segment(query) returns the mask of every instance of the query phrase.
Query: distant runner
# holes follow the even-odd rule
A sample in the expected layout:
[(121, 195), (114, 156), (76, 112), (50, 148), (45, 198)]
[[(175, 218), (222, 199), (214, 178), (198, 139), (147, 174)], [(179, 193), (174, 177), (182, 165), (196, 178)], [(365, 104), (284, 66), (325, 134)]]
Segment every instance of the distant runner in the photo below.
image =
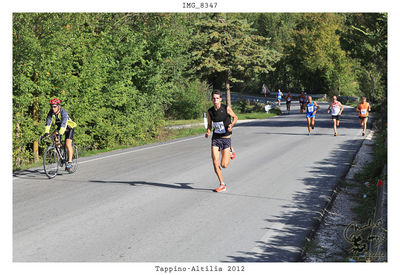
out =
[(261, 92), (262, 90), (262, 93), (266, 99), (267, 97), (267, 88), (265, 84), (263, 84), (262, 87)]
[(316, 113), (319, 109), (320, 108), (318, 104), (314, 101), (313, 101), (311, 96), (308, 96), (308, 101), (306, 105), (306, 111), (307, 111), (306, 115), (308, 127), (308, 135), (310, 135), (311, 129), (314, 129), (315, 121), (315, 117)]
[(329, 107), (328, 108), (328, 113), (331, 113), (332, 117), (334, 133), (334, 136), (337, 136), (337, 127), (339, 127), (340, 119), (340, 117), (344, 109), (344, 106), (338, 101), (336, 96), (333, 96), (332, 99), (333, 100)]
[(303, 113), (305, 109), (306, 101), (306, 97), (304, 93), (305, 92), (301, 92), (301, 95), (299, 97), (300, 113)]
[[(215, 172), (221, 185), (214, 191), (219, 192), (226, 191), (226, 185), (223, 180), (221, 168), (227, 168), (230, 162), (230, 158), (234, 158), (235, 154), (231, 148), (231, 143), (232, 127), (237, 123), (238, 118), (231, 108), (221, 103), (222, 101), (222, 96), (220, 90), (214, 90), (212, 94), (213, 107), (208, 110), (208, 123), (207, 132), (205, 135), (206, 139), (210, 136), (212, 128), (213, 130), (211, 149), (212, 159)], [(220, 161), (220, 151), (222, 156)], [(233, 121), (230, 119), (233, 118)]]
[(362, 128), (363, 132), (362, 131), (362, 136), (364, 136), (366, 130), (369, 113), (371, 110), (370, 104), (366, 101), (366, 97), (362, 97), (362, 102), (357, 105), (356, 110), (359, 114), (360, 124)]
[(292, 97), (289, 91), (288, 94), (286, 97), (286, 105), (288, 113), (290, 112), (290, 108)]
[(280, 90), (279, 88), (278, 91), (277, 97), (278, 101), (278, 106), (280, 106), (281, 101), (283, 94)]

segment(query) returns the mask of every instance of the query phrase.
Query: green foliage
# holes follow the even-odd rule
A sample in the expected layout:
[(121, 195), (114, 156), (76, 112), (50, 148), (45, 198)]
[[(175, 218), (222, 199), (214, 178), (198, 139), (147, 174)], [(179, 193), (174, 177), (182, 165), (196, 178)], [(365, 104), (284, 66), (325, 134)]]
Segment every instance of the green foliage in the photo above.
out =
[(119, 145), (130, 144), (156, 136), (164, 119), (164, 112), (172, 98), (171, 92), (183, 77), (188, 60), (186, 56), (189, 31), (184, 28), (186, 18), (180, 18), (176, 15), (140, 14), (87, 14), (47, 13), (33, 14), (13, 14), (13, 163), (14, 169), (33, 160), (33, 143), (44, 131), (44, 120), (49, 110), (48, 103), (50, 98), (57, 97), (61, 99), (63, 106), (77, 125), (74, 142), (83, 150), (102, 149)]
[(178, 119), (194, 119), (202, 117), (203, 113), (207, 108), (210, 96), (209, 86), (206, 83), (198, 81), (194, 81), (186, 85), (179, 86), (175, 88), (172, 92), (173, 97), (171, 105), (166, 113), (173, 118)]
[(333, 14), (302, 14), (299, 19), (296, 29), (293, 33), (294, 43), (289, 49), (289, 54), (288, 59), (291, 60), (293, 65), (297, 63), (297, 66), (292, 68), (296, 78), (303, 80), (302, 87), (312, 93), (326, 93), (329, 95), (339, 94), (340, 95), (350, 95), (355, 93), (358, 88), (355, 81), (356, 75), (354, 72), (355, 66), (354, 62), (348, 58), (345, 51), (341, 48), (339, 32), (343, 27), (343, 23), (340, 17)]
[(234, 102), (232, 105), (232, 108), (236, 111), (240, 113), (244, 113), (261, 112), (265, 112), (264, 105), (265, 107), (265, 104), (259, 103), (254, 102), (249, 100), (243, 99), (242, 100)]
[(279, 58), (279, 53), (269, 48), (269, 39), (256, 34), (256, 30), (252, 28), (247, 21), (234, 14), (210, 14), (201, 16), (197, 22), (195, 32), (192, 39), (192, 59), (195, 65), (196, 72), (204, 79), (208, 79), (212, 83), (218, 88), (227, 82), (241, 82), (244, 78), (273, 70), (273, 65)]
[(340, 34), (342, 47), (348, 52), (350, 56), (360, 64), (358, 76), (358, 81), (361, 86), (361, 91), (363, 96), (367, 96), (368, 100), (382, 102), (387, 98), (387, 13), (360, 13), (358, 14), (348, 14), (345, 16), (346, 28)]

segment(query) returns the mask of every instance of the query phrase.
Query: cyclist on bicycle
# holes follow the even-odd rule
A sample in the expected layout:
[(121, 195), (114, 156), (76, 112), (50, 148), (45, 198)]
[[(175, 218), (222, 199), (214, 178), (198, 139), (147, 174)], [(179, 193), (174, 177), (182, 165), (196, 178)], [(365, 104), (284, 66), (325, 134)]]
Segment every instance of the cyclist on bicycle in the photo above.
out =
[(72, 165), (73, 152), (72, 143), (74, 132), (74, 128), (77, 124), (70, 119), (68, 115), (67, 111), (60, 107), (61, 101), (56, 98), (50, 100), (50, 104), (51, 108), (47, 116), (46, 120), (45, 133), (45, 137), (49, 136), (50, 129), (52, 123), (55, 123), (58, 129), (54, 131), (53, 134), (54, 135), (60, 134), (61, 135), (65, 134), (65, 145), (68, 151), (68, 161), (66, 165), (66, 169), (71, 169)]

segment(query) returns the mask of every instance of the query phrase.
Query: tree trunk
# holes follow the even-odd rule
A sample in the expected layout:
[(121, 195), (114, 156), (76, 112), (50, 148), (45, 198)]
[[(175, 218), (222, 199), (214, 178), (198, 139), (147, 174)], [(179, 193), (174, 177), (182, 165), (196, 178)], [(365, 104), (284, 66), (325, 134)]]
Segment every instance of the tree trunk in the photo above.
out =
[[(13, 152), (14, 161), (13, 168), (15, 167), (16, 168), (20, 167), (22, 163), (22, 160), (20, 156), (22, 151), (20, 146), (17, 146)], [(13, 142), (18, 141), (20, 137), (20, 128), (21, 130), (20, 123), (18, 122), (16, 122), (15, 133), (15, 137)]]
[[(34, 125), (38, 125), (39, 121), (38, 110), (38, 100), (35, 96), (33, 103), (33, 115)], [(34, 160), (35, 162), (39, 160), (39, 149), (38, 142), (39, 141), (35, 140), (33, 142), (33, 152)]]
[(230, 75), (230, 71), (228, 68), (227, 73), (225, 84), (226, 88), (226, 94), (227, 106), (231, 107), (231, 101), (230, 86), (229, 79)]

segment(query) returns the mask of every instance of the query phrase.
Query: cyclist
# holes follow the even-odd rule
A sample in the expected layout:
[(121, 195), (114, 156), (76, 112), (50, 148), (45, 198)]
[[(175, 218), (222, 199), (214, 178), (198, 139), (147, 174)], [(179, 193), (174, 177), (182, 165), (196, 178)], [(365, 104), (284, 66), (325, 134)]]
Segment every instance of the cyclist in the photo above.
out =
[[(231, 151), (231, 141), (232, 129), (238, 119), (236, 115), (230, 107), (223, 104), (221, 104), (222, 100), (222, 96), (220, 90), (214, 90), (212, 94), (213, 107), (208, 110), (208, 125), (206, 135), (205, 133), (205, 138), (209, 137), (213, 128), (211, 151), (214, 169), (221, 185), (214, 192), (219, 192), (226, 191), (226, 186), (223, 180), (221, 168), (227, 168), (229, 164), (232, 152)], [(220, 161), (220, 151), (222, 156)], [(233, 121), (230, 119), (233, 118)]]
[(76, 123), (71, 120), (68, 115), (67, 111), (60, 107), (61, 101), (56, 98), (50, 100), (50, 104), (51, 108), (47, 116), (46, 121), (45, 132), (44, 137), (50, 136), (49, 135), (50, 130), (52, 122), (56, 124), (57, 128), (58, 129), (53, 132), (53, 136), (59, 133), (61, 135), (65, 134), (65, 144), (68, 151), (68, 161), (66, 164), (66, 169), (68, 170), (72, 168), (72, 164), (73, 152), (72, 143), (74, 132), (74, 127), (76, 127)]
[(363, 137), (365, 134), (369, 113), (371, 110), (370, 104), (366, 101), (366, 97), (362, 97), (362, 102), (357, 105), (356, 110), (359, 114), (360, 124), (363, 130), (362, 135)]

